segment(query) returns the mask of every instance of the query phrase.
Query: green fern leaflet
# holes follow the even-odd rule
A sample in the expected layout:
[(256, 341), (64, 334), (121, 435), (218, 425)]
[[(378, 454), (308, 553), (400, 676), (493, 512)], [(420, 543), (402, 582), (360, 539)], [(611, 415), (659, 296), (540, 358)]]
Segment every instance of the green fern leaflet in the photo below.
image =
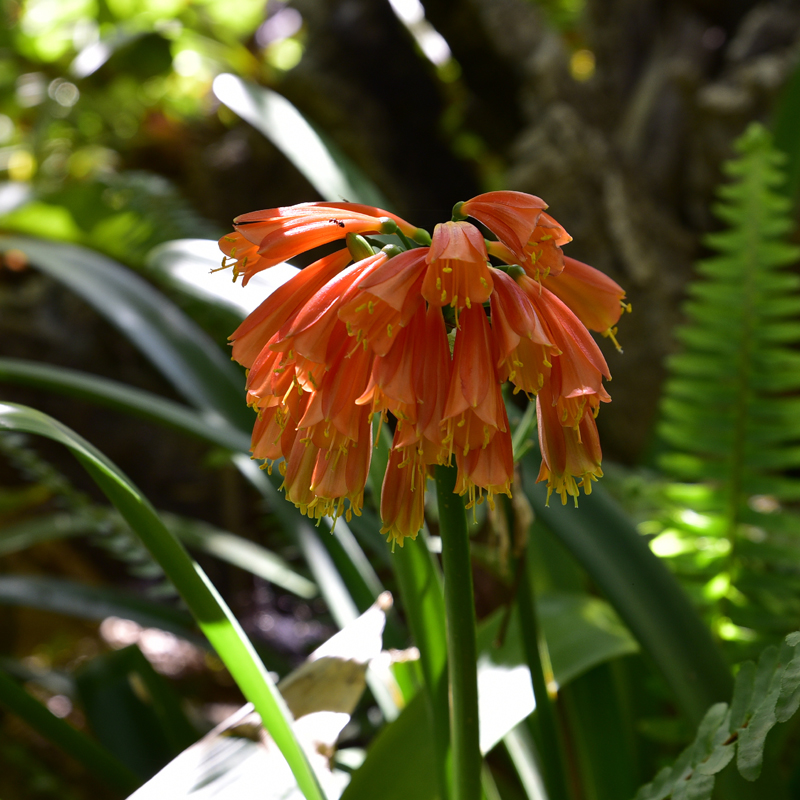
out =
[(653, 781), (640, 789), (634, 800), (706, 800), (711, 797), (716, 775), (736, 757), (736, 766), (743, 777), (754, 782), (760, 775), (766, 736), (777, 722), (785, 722), (796, 713), (800, 704), (800, 631), (789, 635), (780, 648), (770, 647), (763, 652), (757, 666), (750, 662), (744, 663), (737, 676), (731, 704), (719, 703), (711, 707), (700, 724), (695, 740), (681, 754), (672, 767), (665, 767)]

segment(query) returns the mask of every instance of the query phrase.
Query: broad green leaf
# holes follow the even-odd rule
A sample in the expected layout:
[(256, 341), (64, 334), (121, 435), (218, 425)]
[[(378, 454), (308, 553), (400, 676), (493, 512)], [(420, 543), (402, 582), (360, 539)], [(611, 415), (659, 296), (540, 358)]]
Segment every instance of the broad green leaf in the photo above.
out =
[(557, 683), (563, 685), (599, 664), (613, 659), (638, 652), (640, 646), (622, 623), (612, 607), (600, 599), (587, 596), (564, 593), (550, 593), (542, 596), (536, 601)]
[(0, 429), (45, 436), (67, 447), (118, 510), (154, 557), (185, 601), (193, 615), (246, 697), (252, 701), (264, 721), (265, 726), (286, 758), (305, 796), (310, 800), (323, 800), (323, 794), (304, 754), (290, 728), (288, 711), (263, 664), (236, 620), (204, 573), (167, 529), (150, 504), (120, 471), (91, 445), (65, 426), (35, 410), (13, 404), (0, 404)]
[(710, 635), (676, 580), (649, 548), (625, 513), (597, 486), (589, 496), (581, 497), (578, 508), (563, 506), (556, 499), (547, 507), (545, 486), (534, 481), (538, 472), (538, 451), (523, 459), (524, 488), (540, 523), (549, 529), (569, 550), (601, 590), (621, 619), (661, 671), (680, 705), (691, 721), (698, 722), (711, 704), (729, 698), (733, 683), (730, 673)]
[[(416, 800), (425, 800), (436, 795), (438, 782), (434, 755), (436, 751), (431, 719), (425, 711), (425, 694), (419, 693), (394, 722), (381, 731), (369, 749), (366, 760), (343, 795), (343, 800), (366, 800), (373, 797), (390, 798), (412, 797)], [(503, 610), (499, 610), (480, 626), (478, 634), (478, 681), (482, 752), (486, 753), (533, 711), (535, 707), (529, 672), (525, 661), (516, 612), (511, 615), (503, 643), (497, 647), (496, 641), (503, 624)], [(556, 681), (563, 686), (584, 670), (604, 661), (636, 651), (636, 644), (617, 620), (604, 602), (583, 596), (556, 595), (550, 598), (546, 595), (541, 600), (543, 625), (547, 636), (565, 643), (555, 647), (554, 669)], [(589, 642), (585, 653), (569, 635), (561, 640), (563, 630), (575, 628)], [(393, 762), (415, 765), (415, 770), (396, 770)], [(415, 771), (418, 763), (424, 771), (420, 776)], [(401, 551), (409, 550), (409, 542)]]
[(505, 736), (503, 742), (527, 796), (528, 800), (548, 800), (543, 782), (532, 739), (523, 725), (519, 725)]
[(264, 135), (288, 158), (325, 200), (359, 202), (387, 209), (388, 204), (376, 187), (337, 147), (311, 125), (289, 101), (274, 91), (248, 82), (230, 74), (221, 74), (214, 80), (213, 90), (218, 99)]
[(371, 743), (366, 759), (363, 764), (353, 775), (349, 784), (342, 795), (342, 800), (372, 800), (377, 797), (383, 800), (433, 800), (437, 798), (438, 776), (436, 753), (432, 736), (425, 695), (420, 692), (403, 710), (396, 720), (382, 729)]
[[(602, 662), (637, 652), (639, 646), (606, 602), (583, 595), (555, 593), (542, 595), (537, 601), (540, 623), (547, 641), (556, 683), (563, 686)], [(535, 705), (523, 644), (518, 614), (515, 609), (508, 621), (504, 620), (506, 610), (498, 610), (481, 625), (478, 636), (479, 658), (479, 688), (481, 692), (481, 748), (486, 753), (511, 729), (533, 712)], [(496, 647), (496, 642), (505, 622), (507, 626), (502, 644)]]
[[(367, 664), (380, 655), (386, 611), (392, 600), (386, 592), (369, 609), (314, 651), (303, 664), (284, 678), (278, 686), (295, 719), (293, 725), (311, 753), (315, 768), (329, 800), (337, 799), (349, 778), (346, 773), (332, 768), (323, 750), (332, 749), (342, 729), (348, 722), (364, 690)], [(172, 761), (133, 795), (134, 800), (180, 800), (201, 797), (213, 797), (222, 800), (256, 797), (266, 800), (296, 800), (299, 796), (297, 785), (273, 747), (264, 747), (258, 740), (259, 720), (249, 703)]]
[[(631, 707), (634, 702), (629, 684), (636, 665), (605, 662), (597, 666), (562, 688), (559, 694), (559, 710), (565, 715), (567, 735), (571, 742), (568, 775), (578, 772), (584, 796), (593, 800), (617, 800), (631, 797), (637, 788), (636, 759), (638, 739)], [(549, 774), (549, 763), (543, 758), (542, 770), (546, 778)], [(539, 752), (546, 753), (545, 746), (538, 746)]]

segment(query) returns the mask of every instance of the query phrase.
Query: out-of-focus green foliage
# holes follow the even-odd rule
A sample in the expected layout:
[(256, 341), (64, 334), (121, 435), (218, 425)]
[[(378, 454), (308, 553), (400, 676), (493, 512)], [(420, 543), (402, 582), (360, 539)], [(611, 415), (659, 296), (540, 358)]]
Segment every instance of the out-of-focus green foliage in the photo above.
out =
[[(275, 77), (292, 59), (276, 56), (267, 42), (260, 59), (245, 45), (264, 21), (264, 0), (239, 0), (234, 8), (219, 0), (160, 2), (153, 0), (68, 0), (31, 0), (19, 3), (10, 1), (2, 4), (0, 67), (0, 170), (9, 180), (0, 194), (0, 220), (4, 228), (87, 244), (129, 263), (139, 264), (154, 244), (182, 237), (218, 237), (222, 232), (203, 220), (161, 175), (123, 169), (134, 151), (153, 142), (166, 151), (179, 149), (191, 126), (216, 118), (216, 110), (209, 105), (211, 82), (224, 70), (251, 77)], [(295, 62), (302, 53), (302, 29), (298, 26), (276, 42), (284, 52), (293, 51)]]

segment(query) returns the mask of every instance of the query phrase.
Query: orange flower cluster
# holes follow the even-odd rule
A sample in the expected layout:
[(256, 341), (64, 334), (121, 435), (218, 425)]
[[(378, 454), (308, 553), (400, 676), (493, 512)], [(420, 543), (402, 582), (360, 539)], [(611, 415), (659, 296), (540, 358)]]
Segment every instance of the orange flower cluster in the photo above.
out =
[[(270, 465), (279, 458), (287, 498), (310, 517), (360, 514), (371, 457), (374, 424), (393, 416), (396, 425), (381, 497), (382, 532), (402, 545), (405, 537), (414, 538), (422, 526), (427, 475), (430, 465), (455, 463), (458, 469), (456, 490), (474, 503), (509, 491), (514, 471), (511, 438), (501, 387), (505, 380), (537, 401), (539, 436), (543, 458), (539, 477), (565, 501), (603, 473), (595, 419), (600, 403), (610, 401), (602, 380), (610, 377), (607, 364), (587, 328), (612, 336), (624, 306), (624, 291), (599, 271), (563, 255), (560, 247), (571, 239), (537, 197), (513, 191), (496, 191), (456, 204), (453, 220), (437, 225), (432, 236), (382, 209), (350, 203), (310, 203), (249, 213), (234, 220), (236, 232), (219, 240), (228, 267), (246, 284), (252, 275), (317, 246), (344, 239), (347, 246), (314, 262), (269, 296), (232, 335), (233, 358), (248, 368), (247, 401), (259, 412), (252, 439), (252, 455)], [(396, 233), (402, 246), (373, 247), (364, 236)], [(490, 243), (468, 217), (481, 223), (496, 237)]]

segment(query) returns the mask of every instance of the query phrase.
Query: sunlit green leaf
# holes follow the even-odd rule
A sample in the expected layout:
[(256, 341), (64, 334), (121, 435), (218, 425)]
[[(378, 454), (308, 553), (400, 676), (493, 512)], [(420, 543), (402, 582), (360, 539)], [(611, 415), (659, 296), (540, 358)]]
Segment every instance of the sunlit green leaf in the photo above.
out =
[(215, 79), (213, 88), (217, 98), (273, 142), (326, 200), (359, 202), (384, 208), (388, 205), (377, 188), (339, 151), (337, 147), (313, 127), (288, 100), (272, 90), (250, 83), (230, 74), (222, 74)]
[(322, 800), (322, 795), (315, 777), (289, 725), (288, 712), (269, 675), (240, 626), (203, 572), (166, 528), (149, 503), (118, 469), (88, 443), (66, 427), (40, 412), (13, 404), (1, 404), (0, 409), (0, 428), (44, 436), (67, 447), (138, 535), (184, 599), (201, 627), (245, 695), (251, 699), (279, 748), (283, 752), (308, 800)]

